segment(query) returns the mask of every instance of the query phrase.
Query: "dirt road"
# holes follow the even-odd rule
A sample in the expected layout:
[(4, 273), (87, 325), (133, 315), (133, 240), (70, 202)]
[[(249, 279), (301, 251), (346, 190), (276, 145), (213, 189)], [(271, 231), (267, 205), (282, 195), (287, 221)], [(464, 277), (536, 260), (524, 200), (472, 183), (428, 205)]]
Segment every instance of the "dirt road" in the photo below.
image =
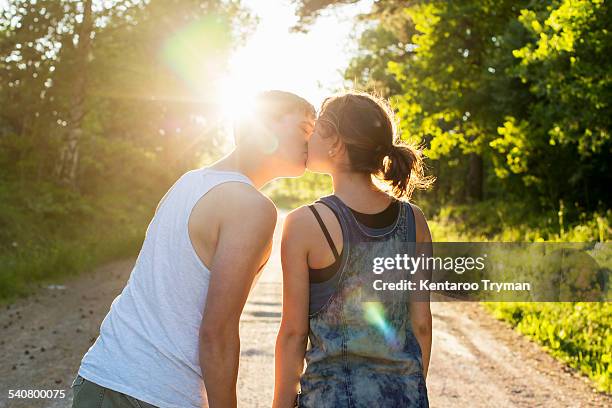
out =
[[(550, 357), (537, 346), (494, 319), (476, 303), (436, 302), (432, 304), (434, 320), (433, 354), (427, 383), (431, 407), (612, 407), (612, 398), (595, 392), (585, 378)], [(41, 288), (38, 294), (0, 309), (0, 407), (55, 408), (71, 406), (70, 383), (76, 372), (82, 356), (96, 338), (100, 324), (113, 300), (120, 292), (129, 276), (134, 259), (112, 263), (93, 272), (60, 284), (66, 287)], [(242, 345), (238, 392), (241, 407), (270, 407), (273, 387), (273, 363), (274, 343), (281, 312), (281, 279), (279, 258), (275, 256), (271, 260), (250, 297), (242, 317), (241, 330)], [(52, 399), (8, 399), (9, 390), (37, 390), (65, 390), (65, 397)], [(278, 254), (278, 244), (274, 252)]]

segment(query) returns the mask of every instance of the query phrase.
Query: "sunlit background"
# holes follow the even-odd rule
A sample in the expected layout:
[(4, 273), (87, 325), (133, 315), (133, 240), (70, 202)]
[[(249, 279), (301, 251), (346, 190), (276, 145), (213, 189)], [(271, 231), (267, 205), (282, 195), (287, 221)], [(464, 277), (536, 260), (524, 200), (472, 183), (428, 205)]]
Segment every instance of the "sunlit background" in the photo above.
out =
[(305, 34), (290, 31), (299, 22), (295, 12), (296, 5), (287, 0), (266, 1), (254, 0), (244, 0), (243, 4), (257, 16), (259, 21), (254, 33), (247, 40), (245, 44), (237, 49), (230, 58), (230, 70), (223, 80), (220, 87), (225, 112), (230, 112), (236, 105), (240, 106), (243, 97), (265, 89), (280, 89), (296, 93), (318, 106), (325, 96), (342, 87), (346, 62), (354, 52), (355, 44), (355, 17), (371, 8), (372, 1), (368, 0), (326, 12), (319, 18)]
[[(0, 0), (0, 302), (34, 292), (39, 282), (66, 279), (110, 261), (136, 255), (158, 201), (184, 172), (216, 161), (231, 149), (231, 119), (246, 109), (253, 93), (269, 88), (296, 92), (317, 107), (325, 96), (347, 86), (376, 91), (393, 102), (402, 138), (423, 144), (429, 173), (438, 178), (431, 191), (417, 193), (411, 199), (424, 210), (435, 241), (527, 241), (608, 242), (612, 234), (612, 130), (612, 64), (611, 2), (579, 0), (503, 1), (285, 0)], [(538, 341), (555, 349), (554, 354), (591, 377), (601, 390), (612, 390), (609, 332), (612, 303), (602, 305), (499, 306), (498, 313)], [(328, 178), (307, 173), (301, 178), (280, 180), (264, 191), (280, 209), (290, 210), (331, 192)], [(392, 344), (394, 340), (382, 309), (368, 308), (363, 315)], [(298, 22), (307, 24), (303, 33), (291, 30)]]

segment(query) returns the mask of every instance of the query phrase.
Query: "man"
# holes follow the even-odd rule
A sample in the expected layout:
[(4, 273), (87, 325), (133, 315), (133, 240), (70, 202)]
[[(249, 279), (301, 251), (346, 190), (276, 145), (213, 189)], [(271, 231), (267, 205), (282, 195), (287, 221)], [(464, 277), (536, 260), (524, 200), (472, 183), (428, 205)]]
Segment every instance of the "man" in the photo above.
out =
[(191, 171), (182, 176), (163, 197), (148, 228), (143, 245), (126, 287), (114, 301), (100, 328), (100, 335), (83, 358), (73, 385), (73, 408), (92, 407), (157, 407), (164, 408), (205, 407), (236, 407), (236, 386), (240, 345), (239, 319), (254, 280), (269, 256), (276, 219), (276, 207), (258, 189), (275, 178), (302, 175), (307, 157), (307, 140), (314, 126), (315, 109), (302, 98), (288, 92), (269, 91), (258, 95), (252, 115), (235, 126), (236, 149), (211, 167)]

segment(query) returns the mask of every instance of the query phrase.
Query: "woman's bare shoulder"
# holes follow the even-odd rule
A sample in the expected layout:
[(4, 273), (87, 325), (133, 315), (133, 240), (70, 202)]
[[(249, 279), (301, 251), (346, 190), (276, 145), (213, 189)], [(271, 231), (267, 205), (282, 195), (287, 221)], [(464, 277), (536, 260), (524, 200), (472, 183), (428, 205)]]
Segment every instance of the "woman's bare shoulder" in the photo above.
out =
[[(312, 244), (320, 241), (321, 235), (321, 228), (313, 212), (308, 205), (304, 205), (295, 209), (288, 214), (284, 222), (283, 231), (283, 240), (295, 238), (299, 239), (302, 244), (307, 247)], [(319, 203), (312, 204), (326, 226), (332, 233), (337, 229), (339, 230), (339, 224), (336, 217), (330, 208), (324, 204)]]

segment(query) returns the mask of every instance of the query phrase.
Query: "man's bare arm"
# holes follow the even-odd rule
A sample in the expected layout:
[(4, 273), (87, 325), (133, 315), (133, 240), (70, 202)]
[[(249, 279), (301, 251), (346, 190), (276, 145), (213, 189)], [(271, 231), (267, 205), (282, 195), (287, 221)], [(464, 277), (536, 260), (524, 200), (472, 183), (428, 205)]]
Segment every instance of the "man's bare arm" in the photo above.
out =
[(276, 210), (272, 203), (253, 190), (238, 197), (225, 197), (223, 204), (223, 215), (219, 224), (219, 236), (210, 267), (211, 275), (206, 303), (200, 330), (199, 358), (210, 407), (215, 408), (221, 407), (226, 408), (236, 407), (236, 383), (238, 370), (240, 346), (239, 331), (239, 320), (254, 279), (269, 250), (276, 221)]

